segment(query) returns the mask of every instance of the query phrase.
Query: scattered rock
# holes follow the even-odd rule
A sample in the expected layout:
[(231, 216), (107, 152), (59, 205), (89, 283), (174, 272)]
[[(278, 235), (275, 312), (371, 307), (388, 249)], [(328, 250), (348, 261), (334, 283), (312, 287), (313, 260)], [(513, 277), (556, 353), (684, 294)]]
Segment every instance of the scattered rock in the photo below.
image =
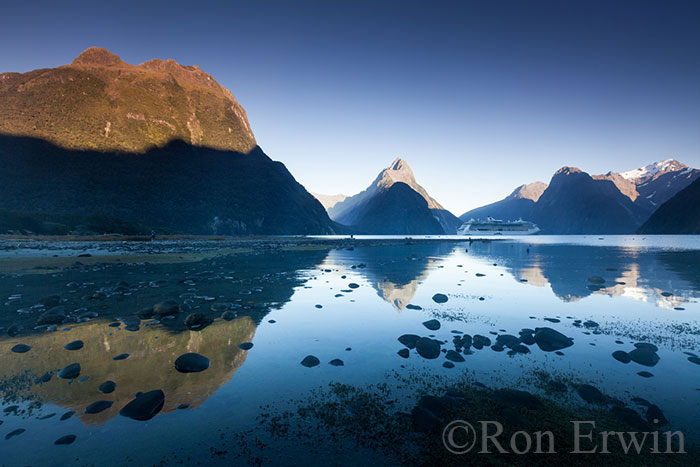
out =
[(422, 337), (418, 339), (415, 346), (418, 354), (427, 359), (433, 359), (437, 358), (440, 354), (441, 346), (441, 342), (430, 338)]
[(314, 367), (320, 364), (320, 360), (316, 357), (312, 355), (308, 355), (301, 361), (301, 365), (308, 368)]
[(206, 357), (196, 353), (185, 353), (176, 359), (175, 364), (176, 370), (182, 373), (187, 373), (200, 372), (206, 370), (210, 365), (210, 360)]
[(83, 341), (79, 340), (77, 340), (66, 344), (63, 348), (66, 350), (72, 351), (82, 349), (84, 345)]
[(24, 344), (17, 344), (11, 348), (11, 351), (15, 353), (24, 353), (28, 352), (31, 348), (32, 347)]
[(613, 351), (612, 357), (616, 360), (623, 363), (627, 364), (631, 361), (631, 357), (628, 353), (624, 351), (619, 350), (614, 352)]
[(440, 293), (436, 293), (432, 298), (433, 301), (439, 304), (445, 303), (448, 301), (448, 297), (444, 294)]
[(143, 421), (149, 420), (159, 413), (163, 407), (165, 398), (162, 390), (155, 390), (144, 393), (138, 393), (135, 398), (120, 410), (120, 415), (136, 420)]
[(26, 430), (27, 429), (19, 428), (21, 429), (17, 429), (10, 432), (5, 436), (5, 440), (8, 440), (25, 432)]
[(75, 379), (80, 375), (81, 367), (79, 363), (74, 363), (65, 367), (58, 372), (58, 377), (64, 379)]
[(398, 341), (402, 344), (411, 349), (415, 348), (417, 342), (420, 338), (420, 336), (413, 334), (404, 334), (398, 338)]
[(402, 349), (401, 349), (396, 353), (400, 356), (405, 359), (409, 358), (410, 354), (410, 352), (408, 348), (404, 348)]
[(572, 339), (553, 329), (548, 327), (535, 329), (534, 340), (540, 349), (547, 352), (554, 351), (569, 347), (573, 345), (573, 339)]
[(174, 300), (165, 300), (167, 301), (160, 302), (154, 305), (152, 310), (153, 314), (161, 316), (172, 315), (179, 313), (180, 309), (178, 302)]
[(497, 401), (506, 405), (518, 408), (535, 409), (539, 408), (542, 404), (540, 400), (535, 396), (526, 391), (505, 388), (496, 390), (492, 395), (492, 398)]
[(344, 362), (340, 359), (334, 359), (330, 361), (329, 364), (333, 366), (344, 366)]
[(77, 436), (72, 434), (61, 437), (54, 442), (55, 445), (69, 445), (73, 443), (76, 440)]
[(130, 355), (127, 353), (122, 353), (124, 354), (120, 354), (112, 358), (112, 360), (118, 361), (127, 359)]
[(435, 319), (431, 319), (422, 323), (426, 328), (430, 330), (435, 331), (440, 329), (441, 325), (439, 321)]
[(87, 406), (84, 413), (87, 414), (96, 414), (101, 412), (113, 406), (113, 401), (102, 400), (93, 403)]
[(112, 393), (115, 389), (117, 384), (109, 380), (104, 382), (98, 387), (98, 391), (105, 394)]
[(605, 399), (605, 397), (600, 390), (593, 386), (588, 384), (583, 384), (577, 388), (578, 395), (587, 402), (592, 403), (602, 403)]
[(655, 366), (659, 362), (660, 358), (656, 352), (656, 346), (647, 347), (649, 346), (642, 346), (634, 349), (628, 354), (630, 359), (636, 363), (644, 366), (651, 367)]
[(246, 342), (239, 345), (238, 346), (239, 349), (244, 350), (246, 351), (251, 349), (254, 345), (254, 344), (250, 342)]

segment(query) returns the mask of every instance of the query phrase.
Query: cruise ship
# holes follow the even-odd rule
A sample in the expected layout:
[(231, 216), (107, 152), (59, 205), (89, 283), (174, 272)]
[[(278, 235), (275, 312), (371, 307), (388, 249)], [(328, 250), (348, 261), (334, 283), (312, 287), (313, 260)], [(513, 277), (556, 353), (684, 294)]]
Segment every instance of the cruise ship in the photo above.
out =
[(484, 221), (471, 219), (463, 224), (457, 231), (458, 235), (474, 235), (478, 236), (485, 235), (531, 235), (540, 231), (536, 224), (520, 219), (516, 221), (507, 221), (497, 220), (489, 217)]

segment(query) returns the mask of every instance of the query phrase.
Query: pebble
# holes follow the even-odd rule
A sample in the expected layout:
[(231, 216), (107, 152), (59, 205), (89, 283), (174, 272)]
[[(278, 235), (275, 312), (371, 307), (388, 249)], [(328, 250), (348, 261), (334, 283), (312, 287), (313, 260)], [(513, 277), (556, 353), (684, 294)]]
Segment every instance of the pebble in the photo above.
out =
[(175, 366), (176, 370), (182, 373), (187, 373), (200, 372), (205, 370), (210, 367), (210, 362), (208, 358), (196, 353), (186, 353), (177, 358), (175, 362)]
[(165, 397), (162, 390), (154, 390), (144, 393), (138, 393), (135, 398), (120, 410), (120, 415), (136, 420), (143, 421), (152, 419), (156, 414), (160, 412), (164, 405)]
[(56, 445), (69, 445), (73, 443), (77, 438), (77, 436), (72, 434), (68, 435), (66, 435), (58, 439), (53, 443)]
[(317, 366), (320, 364), (320, 360), (316, 357), (312, 355), (308, 355), (300, 362), (302, 366), (309, 368)]
[(72, 351), (82, 349), (84, 345), (83, 341), (79, 340), (77, 340), (66, 344), (63, 348), (66, 350)]

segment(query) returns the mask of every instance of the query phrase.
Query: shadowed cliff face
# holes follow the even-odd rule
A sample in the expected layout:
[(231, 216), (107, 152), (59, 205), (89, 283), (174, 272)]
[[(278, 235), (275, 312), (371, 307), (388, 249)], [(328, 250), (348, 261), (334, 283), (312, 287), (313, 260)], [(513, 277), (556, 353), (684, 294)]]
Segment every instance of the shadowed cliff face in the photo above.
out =
[[(181, 404), (188, 404), (193, 408), (197, 407), (234, 376), (237, 369), (245, 362), (246, 352), (236, 347), (241, 343), (253, 341), (256, 325), (248, 316), (229, 321), (218, 321), (200, 331), (171, 332), (158, 326), (142, 327), (137, 333), (108, 327), (108, 322), (93, 322), (75, 326), (68, 332), (57, 332), (1, 340), (0, 345), (3, 356), (2, 375), (9, 376), (28, 371), (36, 378), (47, 373), (53, 374), (51, 381), (32, 385), (31, 390), (42, 403), (51, 403), (72, 411), (86, 424), (101, 425), (118, 414), (121, 409), (135, 397), (136, 393), (160, 389), (165, 393), (164, 413), (174, 410)], [(212, 362), (208, 369), (199, 373), (178, 373), (173, 363), (181, 354), (193, 352), (206, 356)], [(81, 367), (80, 377), (72, 382), (57, 377), (56, 373), (66, 366), (78, 362)], [(97, 414), (84, 414), (85, 407), (100, 399), (115, 402), (111, 408)], [(101, 394), (97, 388), (105, 381), (116, 382), (116, 390), (110, 394)], [(20, 342), (33, 348), (25, 354), (9, 353), (9, 349)], [(83, 349), (72, 351), (64, 350), (63, 346), (75, 340), (83, 340)], [(114, 361), (113, 357), (125, 353), (130, 354), (127, 359)], [(87, 376), (89, 380), (81, 382), (77, 380)]]
[(155, 228), (166, 231), (199, 234), (328, 234), (334, 232), (334, 225), (319, 202), (314, 198), (295, 180), (282, 163), (273, 161), (257, 146), (247, 154), (199, 147), (180, 141), (174, 141), (164, 147), (152, 149), (144, 154), (99, 152), (67, 150), (42, 140), (0, 135), (0, 184), (3, 188), (3, 195), (0, 199), (0, 211), (6, 211), (6, 216), (0, 215), (0, 225), (5, 230), (41, 228), (46, 221), (54, 231), (32, 231), (40, 233), (94, 232), (143, 233)]
[(86, 50), (70, 64), (52, 69), (40, 69), (25, 73), (0, 73), (0, 133), (41, 138), (65, 148), (108, 151), (143, 152), (153, 147), (162, 146), (174, 139), (180, 139), (193, 145), (247, 153), (255, 148), (256, 143), (245, 112), (231, 93), (197, 66), (183, 66), (172, 60), (151, 60), (136, 66), (125, 63), (119, 57), (104, 49), (94, 47)]

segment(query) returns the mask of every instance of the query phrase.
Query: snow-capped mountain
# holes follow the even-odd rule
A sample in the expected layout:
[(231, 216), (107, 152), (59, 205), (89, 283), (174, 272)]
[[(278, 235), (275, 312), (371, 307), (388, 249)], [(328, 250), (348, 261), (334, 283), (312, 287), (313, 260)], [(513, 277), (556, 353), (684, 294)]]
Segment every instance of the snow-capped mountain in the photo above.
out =
[(693, 170), (674, 159), (666, 159), (666, 160), (653, 163), (640, 168), (635, 169), (620, 173), (623, 178), (631, 181), (638, 185), (643, 183), (661, 174), (672, 172), (681, 171), (686, 169)]

